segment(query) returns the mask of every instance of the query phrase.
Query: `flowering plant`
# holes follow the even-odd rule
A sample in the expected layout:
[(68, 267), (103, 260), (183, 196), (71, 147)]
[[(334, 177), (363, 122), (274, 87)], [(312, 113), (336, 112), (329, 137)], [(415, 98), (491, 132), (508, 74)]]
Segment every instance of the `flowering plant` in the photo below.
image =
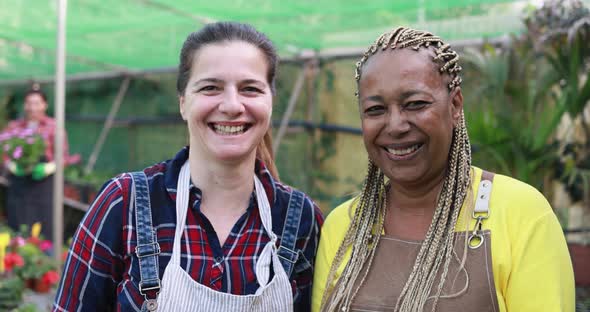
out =
[(32, 129), (27, 129), (21, 130), (17, 129), (13, 129), (0, 133), (0, 145), (2, 149), (0, 153), (3, 154), (3, 160), (7, 160), (15, 164), (26, 171), (31, 171), (34, 165), (36, 165), (44, 154), (45, 148), (44, 138)]
[(59, 275), (56, 270), (57, 266), (55, 262), (50, 255), (53, 245), (50, 240), (44, 240), (35, 235), (27, 238), (21, 235), (17, 234), (11, 240), (4, 258), (4, 262), (5, 270), (11, 275), (18, 277), (24, 281), (31, 280), (35, 280), (43, 283), (49, 286), (55, 285), (59, 280)]

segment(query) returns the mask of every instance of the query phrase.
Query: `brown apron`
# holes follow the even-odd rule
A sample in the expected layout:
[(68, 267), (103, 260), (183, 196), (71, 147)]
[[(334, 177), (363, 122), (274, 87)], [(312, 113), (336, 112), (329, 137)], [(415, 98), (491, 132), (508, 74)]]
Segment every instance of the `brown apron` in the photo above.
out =
[[(490, 243), (490, 230), (481, 231), (480, 223), (489, 215), (488, 205), (493, 175), (486, 172), (481, 181), (487, 180), (482, 194), (482, 183), (479, 187), (475, 211), (473, 216), (476, 220), (474, 231), (456, 233), (455, 248), (457, 258), (451, 259), (447, 276), (436, 308), (436, 312), (465, 311), (499, 311), (493, 276)], [(422, 242), (406, 241), (390, 237), (383, 236), (379, 242), (374, 259), (364, 283), (359, 290), (353, 301), (350, 311), (364, 312), (375, 311), (393, 311), (403, 287), (408, 279)], [(483, 243), (475, 248), (469, 248), (465, 246), (465, 235), (480, 235), (484, 240), (474, 240), (470, 246), (474, 247), (478, 241)], [(465, 270), (459, 270), (460, 264), (466, 248), (467, 254), (465, 265)], [(423, 311), (432, 311), (433, 299), (428, 299)], [(433, 284), (431, 296), (436, 293), (440, 277), (440, 274)], [(467, 289), (457, 296), (455, 295), (467, 285)], [(485, 207), (481, 208), (482, 200)]]

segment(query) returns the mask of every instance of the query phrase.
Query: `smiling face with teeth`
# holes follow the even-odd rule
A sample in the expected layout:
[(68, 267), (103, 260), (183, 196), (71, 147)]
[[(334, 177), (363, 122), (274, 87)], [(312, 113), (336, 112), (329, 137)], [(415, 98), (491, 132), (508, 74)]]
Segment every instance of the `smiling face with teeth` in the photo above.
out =
[(269, 127), (272, 108), (272, 93), (267, 78), (268, 66), (264, 54), (254, 45), (240, 41), (228, 41), (206, 45), (195, 53), (190, 77), (185, 92), (179, 98), (181, 115), (188, 123), (191, 152), (208, 161), (237, 162), (254, 160), (257, 147)]
[(359, 101), (364, 143), (369, 156), (393, 183), (403, 186), (424, 186), (442, 182), (447, 165), (453, 130), (460, 118), (463, 106), (462, 94), (459, 87), (448, 90), (449, 76), (438, 73), (439, 66), (433, 62), (433, 51), (426, 49), (415, 51), (411, 49), (388, 50), (376, 52), (362, 68), (362, 73), (359, 83)]

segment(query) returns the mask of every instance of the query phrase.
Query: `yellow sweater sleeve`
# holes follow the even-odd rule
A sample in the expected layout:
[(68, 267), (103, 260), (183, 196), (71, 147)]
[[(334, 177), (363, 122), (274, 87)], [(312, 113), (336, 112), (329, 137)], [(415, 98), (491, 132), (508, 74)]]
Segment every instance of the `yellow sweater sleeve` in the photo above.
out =
[[(312, 290), (312, 312), (319, 312), (323, 296), (326, 291), (326, 284), (332, 263), (349, 226), (351, 221), (349, 214), (352, 200), (342, 204), (333, 210), (326, 219), (322, 228), (322, 232), (315, 262), (313, 287)], [(345, 255), (344, 259), (337, 273), (337, 278), (343, 270), (350, 256), (350, 249)], [(335, 283), (334, 280), (332, 287)]]
[[(506, 311), (554, 311), (569, 312), (575, 310), (575, 290), (573, 272), (571, 261), (562, 229), (555, 215), (549, 208), (547, 212), (534, 218), (527, 224), (523, 224), (514, 234), (518, 236), (513, 238), (511, 252), (512, 265), (504, 293)], [(548, 206), (544, 198), (539, 198), (538, 205), (544, 204)]]

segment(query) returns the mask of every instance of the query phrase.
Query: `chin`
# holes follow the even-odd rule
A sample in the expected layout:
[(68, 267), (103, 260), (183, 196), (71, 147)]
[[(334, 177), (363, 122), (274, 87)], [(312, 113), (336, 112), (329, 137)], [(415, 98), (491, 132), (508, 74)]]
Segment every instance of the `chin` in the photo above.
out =
[(236, 150), (226, 151), (218, 151), (214, 153), (214, 157), (219, 160), (225, 162), (236, 162), (245, 161), (252, 157), (255, 152), (255, 148), (254, 150), (246, 151), (244, 150), (240, 151)]

